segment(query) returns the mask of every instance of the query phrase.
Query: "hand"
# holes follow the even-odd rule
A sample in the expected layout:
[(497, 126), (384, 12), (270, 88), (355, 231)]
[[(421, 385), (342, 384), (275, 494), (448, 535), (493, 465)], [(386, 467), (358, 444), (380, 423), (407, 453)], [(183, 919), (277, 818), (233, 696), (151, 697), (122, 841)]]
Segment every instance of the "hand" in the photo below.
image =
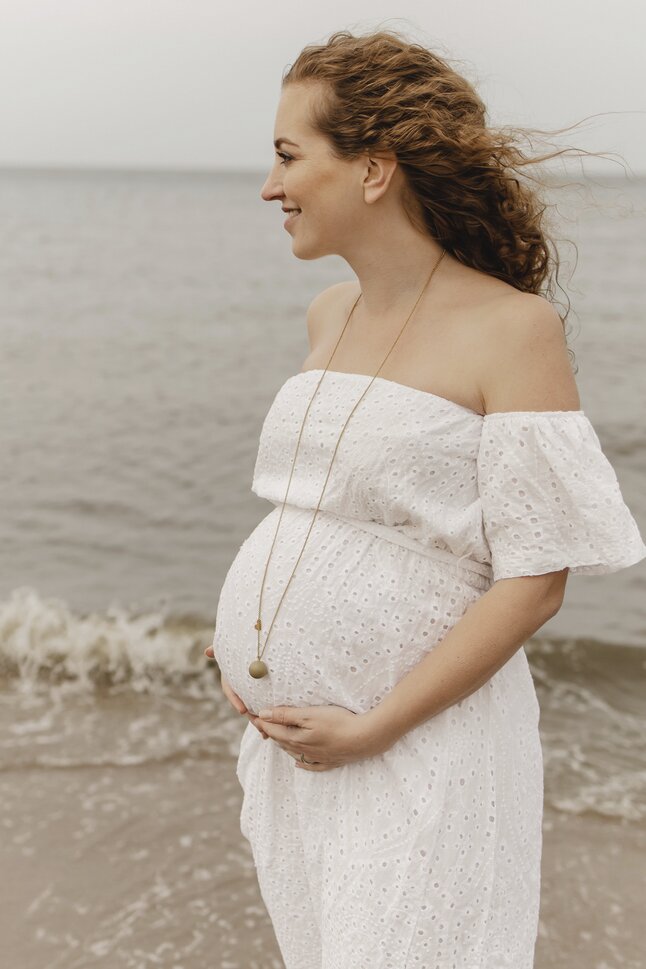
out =
[[(240, 715), (246, 714), (249, 720), (253, 722), (253, 716), (249, 713), (243, 700), (235, 693), (226, 679), (220, 670), (221, 687), (225, 696), (229, 702)], [(213, 648), (214, 647), (210, 646), (205, 649), (204, 654), (210, 659), (215, 659)], [(260, 724), (254, 723), (254, 725), (259, 731), (265, 740), (268, 736)]]
[[(379, 739), (371, 728), (372, 723), (367, 714), (356, 714), (342, 707), (333, 705), (323, 705), (300, 708), (283, 706), (275, 707), (270, 711), (260, 710), (258, 717), (249, 716), (253, 723), (261, 724), (271, 739), (294, 758), (296, 767), (315, 772), (329, 770), (383, 752)], [(301, 762), (301, 753), (305, 756), (308, 763)]]

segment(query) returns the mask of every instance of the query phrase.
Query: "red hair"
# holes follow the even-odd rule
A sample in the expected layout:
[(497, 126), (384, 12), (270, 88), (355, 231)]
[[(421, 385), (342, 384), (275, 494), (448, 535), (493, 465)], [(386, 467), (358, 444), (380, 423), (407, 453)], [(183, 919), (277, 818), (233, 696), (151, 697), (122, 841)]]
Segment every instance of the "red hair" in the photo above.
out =
[(320, 97), (314, 99), (310, 124), (328, 140), (334, 157), (348, 160), (367, 152), (393, 151), (406, 180), (402, 202), (412, 223), (427, 233), (462, 263), (503, 280), (519, 290), (551, 296), (552, 277), (558, 277), (559, 257), (546, 225), (546, 203), (541, 182), (532, 187), (518, 170), (562, 154), (565, 149), (532, 159), (516, 143), (516, 135), (525, 130), (488, 126), (485, 106), (473, 85), (441, 56), (393, 31), (381, 30), (358, 36), (343, 30), (333, 33), (325, 44), (305, 46), (283, 77), (282, 84), (320, 82)]

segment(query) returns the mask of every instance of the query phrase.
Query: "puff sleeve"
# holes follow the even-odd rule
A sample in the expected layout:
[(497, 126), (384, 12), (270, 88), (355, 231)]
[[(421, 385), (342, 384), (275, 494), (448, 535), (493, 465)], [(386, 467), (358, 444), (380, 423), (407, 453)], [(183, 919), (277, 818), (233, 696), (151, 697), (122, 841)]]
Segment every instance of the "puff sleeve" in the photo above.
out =
[(478, 488), (481, 502), (484, 534), (490, 549), (494, 580), (524, 575), (535, 575), (567, 568), (574, 574), (600, 574), (613, 572), (632, 565), (646, 557), (646, 548), (634, 519), (623, 499), (615, 471), (602, 450), (597, 434), (584, 411), (495, 412), (485, 415), (477, 461)]

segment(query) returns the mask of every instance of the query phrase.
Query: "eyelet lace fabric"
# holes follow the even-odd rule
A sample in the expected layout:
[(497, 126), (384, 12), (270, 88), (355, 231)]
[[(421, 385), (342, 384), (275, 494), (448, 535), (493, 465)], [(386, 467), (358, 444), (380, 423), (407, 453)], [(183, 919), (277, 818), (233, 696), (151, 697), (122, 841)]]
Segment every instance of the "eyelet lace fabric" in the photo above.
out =
[[(262, 656), (271, 674), (255, 681), (247, 671), (256, 654), (256, 622), (261, 581), (283, 501), (301, 422), (321, 371), (306, 371), (288, 379), (279, 389), (263, 423), (251, 490), (276, 505), (243, 543), (229, 569), (219, 597), (213, 646), (221, 670), (252, 713), (264, 707), (336, 704), (358, 713), (374, 708), (496, 580), (569, 568), (572, 573), (601, 574), (627, 567), (646, 557), (646, 548), (593, 428), (583, 411), (506, 412), (482, 416), (449, 400), (377, 378), (353, 415), (341, 441), (320, 510)], [(532, 969), (539, 912), (543, 778), (538, 701), (523, 646), (482, 688), (409, 732), (385, 753), (321, 773), (295, 769), (293, 757), (249, 724), (243, 734), (236, 771), (243, 791), (240, 827), (252, 850), (261, 892), (287, 969)], [(327, 372), (308, 416), (263, 595), (263, 642), (308, 530), (343, 422), (370, 380), (367, 375)], [(491, 567), (488, 575), (422, 554), (424, 549), (450, 552), (456, 559)], [(377, 522), (391, 531), (392, 541), (361, 528), (361, 522)]]

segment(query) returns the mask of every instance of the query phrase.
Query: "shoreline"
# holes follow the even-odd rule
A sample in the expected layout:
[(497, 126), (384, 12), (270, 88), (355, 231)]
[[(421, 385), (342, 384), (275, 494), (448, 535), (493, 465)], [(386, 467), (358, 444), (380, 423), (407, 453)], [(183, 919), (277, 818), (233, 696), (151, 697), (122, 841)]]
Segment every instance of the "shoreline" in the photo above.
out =
[[(250, 849), (238, 828), (242, 792), (235, 773), (236, 757), (226, 754), (216, 757), (184, 755), (134, 766), (26, 767), (3, 772), (3, 816), (13, 818), (0, 847), (3, 876), (0, 899), (5, 920), (4, 944), (13, 964), (24, 969), (84, 969), (98, 957), (107, 957), (112, 969), (131, 966), (134, 953), (156, 953), (156, 964), (171, 969), (180, 963), (184, 969), (212, 969), (215, 950), (221, 967), (232, 969), (283, 969), (270, 920), (259, 892)], [(541, 907), (535, 969), (605, 967), (639, 969), (642, 952), (642, 905), (646, 867), (646, 824), (590, 815), (570, 815), (548, 808), (544, 809)]]

